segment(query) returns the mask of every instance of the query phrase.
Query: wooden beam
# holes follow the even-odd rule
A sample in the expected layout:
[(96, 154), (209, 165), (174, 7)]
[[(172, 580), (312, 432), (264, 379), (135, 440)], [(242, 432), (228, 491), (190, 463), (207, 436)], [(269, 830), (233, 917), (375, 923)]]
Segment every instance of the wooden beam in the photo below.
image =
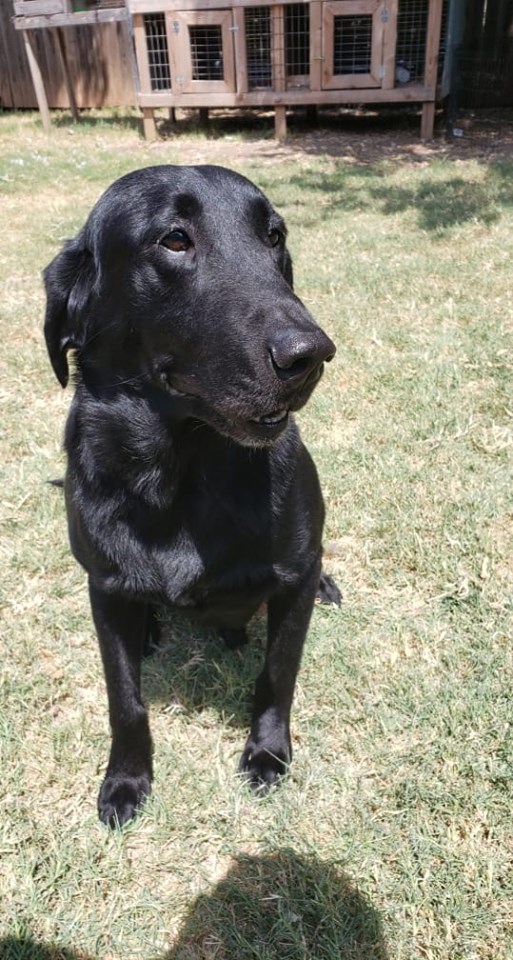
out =
[(74, 122), (78, 122), (79, 116), (75, 97), (74, 90), (67, 59), (64, 38), (61, 27), (56, 29), (57, 46), (61, 63), (68, 99), (70, 109)]
[(51, 131), (51, 122), (49, 109), (42, 76), (36, 54), (34, 41), (31, 31), (23, 30), (23, 38), (30, 71), (43, 127), (48, 135)]
[(371, 103), (421, 103), (435, 100), (435, 89), (413, 84), (406, 87), (399, 87), (389, 90), (363, 88), (352, 90), (324, 90), (320, 91), (291, 89), (279, 94), (271, 90), (251, 91), (245, 94), (216, 93), (178, 94), (156, 91), (150, 94), (140, 94), (138, 99), (140, 107), (164, 107), (177, 106), (182, 108), (207, 106), (211, 108), (222, 107), (263, 107), (305, 105)]
[[(443, 0), (430, 0), (429, 6), (427, 30), (425, 72), (424, 79), (425, 85), (436, 88), (438, 69)], [(432, 139), (434, 131), (435, 103), (423, 103), (421, 125), (421, 139), (426, 140)]]
[(322, 34), (322, 3), (318, 0), (313, 0), (310, 4), (310, 81), (309, 86), (312, 91), (320, 91), (322, 84), (322, 71), (323, 57)]
[(398, 0), (388, 0), (387, 7), (388, 21), (384, 24), (383, 37), (383, 74), (382, 85), (383, 89), (390, 89), (394, 87), (395, 83), (395, 79), (397, 32), (398, 6)]
[(283, 141), (286, 139), (287, 131), (286, 106), (279, 105), (275, 107), (275, 136), (278, 141)]
[(143, 130), (145, 138), (151, 140), (157, 139), (157, 133), (153, 108), (148, 108), (144, 107), (142, 110), (143, 116)]
[(247, 50), (245, 24), (245, 16), (244, 9), (239, 6), (235, 6), (232, 11), (233, 15), (233, 34), (235, 61), (236, 85), (236, 90), (241, 94), (247, 93), (249, 88), (247, 65)]
[(54, 27), (75, 27), (85, 25), (92, 25), (100, 23), (112, 23), (127, 20), (127, 14), (125, 9), (110, 8), (84, 12), (78, 12), (73, 14), (65, 13), (58, 13), (49, 15), (29, 16), (16, 16), (11, 19), (16, 29), (21, 30), (43, 29)]

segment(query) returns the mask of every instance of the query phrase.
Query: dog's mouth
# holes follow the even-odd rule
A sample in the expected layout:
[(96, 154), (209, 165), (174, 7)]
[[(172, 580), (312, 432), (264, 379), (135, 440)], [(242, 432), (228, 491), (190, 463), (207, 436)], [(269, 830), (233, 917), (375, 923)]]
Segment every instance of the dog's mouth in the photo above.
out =
[(273, 443), (288, 427), (291, 413), (303, 407), (322, 371), (317, 371), (316, 376), (299, 391), (292, 396), (287, 406), (279, 406), (253, 417), (248, 410), (245, 416), (234, 416), (232, 412), (228, 413), (205, 401), (199, 394), (183, 390), (181, 382), (179, 387), (174, 379), (166, 373), (161, 372), (158, 378), (158, 385), (178, 404), (177, 413), (180, 417), (184, 415), (208, 423), (221, 433), (244, 445), (255, 446), (266, 446)]
[(285, 408), (280, 408), (255, 418), (248, 419), (245, 423), (250, 438), (256, 441), (260, 440), (264, 442), (268, 442), (276, 438), (286, 429), (289, 419), (289, 409)]

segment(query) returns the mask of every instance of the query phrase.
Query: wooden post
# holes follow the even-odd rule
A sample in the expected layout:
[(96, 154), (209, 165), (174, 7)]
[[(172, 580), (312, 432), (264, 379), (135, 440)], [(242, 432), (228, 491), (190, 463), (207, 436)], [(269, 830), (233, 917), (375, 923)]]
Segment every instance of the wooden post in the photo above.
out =
[(287, 133), (286, 106), (284, 105), (275, 105), (275, 136), (277, 140), (282, 141), (286, 139)]
[(244, 8), (238, 6), (233, 8), (233, 31), (235, 58), (236, 84), (235, 83), (237, 94), (247, 94), (249, 87), (248, 81), (247, 60), (247, 49), (245, 27), (245, 15)]
[(154, 109), (150, 107), (151, 108), (142, 107), (143, 119), (143, 129), (145, 138), (151, 140), (157, 139), (157, 133), (154, 114)]
[(322, 69), (323, 59), (322, 36), (322, 6), (320, 0), (311, 0), (309, 5), (310, 9), (310, 81), (309, 86), (311, 91), (320, 91), (322, 84)]
[(383, 72), (382, 89), (392, 89), (395, 85), (395, 68), (397, 36), (398, 6), (398, 0), (389, 0), (387, 4), (388, 21), (384, 24), (383, 39)]
[(423, 103), (421, 125), (421, 139), (426, 140), (432, 139), (434, 131), (435, 107), (437, 76), (442, 14), (442, 0), (430, 0), (428, 17), (427, 30), (425, 73), (424, 81), (426, 86), (433, 88), (433, 99)]
[(48, 135), (51, 131), (51, 124), (49, 108), (42, 77), (39, 65), (35, 51), (35, 47), (31, 31), (27, 30), (23, 30), (23, 36), (24, 44), (39, 110), (43, 128)]
[[(283, 4), (271, 6), (271, 57), (273, 90), (277, 93), (284, 93), (286, 86), (285, 47), (284, 24), (285, 20)], [(275, 138), (280, 141), (286, 139), (287, 132), (286, 105), (275, 105)]]
[(57, 45), (64, 77), (70, 110), (74, 122), (78, 122), (79, 116), (71, 77), (67, 60), (63, 32), (59, 26), (57, 29), (56, 27)]

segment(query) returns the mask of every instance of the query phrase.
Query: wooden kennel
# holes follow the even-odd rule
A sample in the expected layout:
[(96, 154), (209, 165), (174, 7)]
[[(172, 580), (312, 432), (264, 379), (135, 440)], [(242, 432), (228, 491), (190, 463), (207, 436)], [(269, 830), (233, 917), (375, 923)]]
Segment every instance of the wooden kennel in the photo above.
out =
[(154, 112), (156, 107), (265, 107), (274, 108), (277, 137), (286, 135), (286, 108), (299, 105), (383, 103), (418, 103), (422, 105), (421, 137), (428, 140), (433, 134), (435, 104), (444, 0), (278, 0), (127, 0), (133, 27), (139, 78), (138, 102), (143, 112), (145, 135), (152, 138), (156, 135)]

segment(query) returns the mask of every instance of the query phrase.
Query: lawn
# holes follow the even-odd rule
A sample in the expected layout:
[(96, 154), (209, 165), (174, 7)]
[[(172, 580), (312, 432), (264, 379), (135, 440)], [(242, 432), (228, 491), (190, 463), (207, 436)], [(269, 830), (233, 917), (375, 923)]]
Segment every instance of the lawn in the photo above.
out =
[[(274, 145), (261, 131), (184, 132), (151, 146), (124, 117), (94, 118), (75, 128), (62, 117), (46, 140), (34, 114), (0, 114), (1, 522), (1, 638), (0, 955), (3, 960), (489, 960), (513, 958), (513, 743), (512, 738), (513, 614), (513, 162), (498, 149), (492, 159), (457, 146), (421, 149), (412, 135), (376, 136), (295, 134), (284, 148)], [(299, 422), (318, 465), (327, 504), (326, 565), (344, 591), (343, 607), (315, 609), (293, 711), (294, 761), (289, 778), (266, 798), (252, 797), (235, 773), (247, 726), (251, 688), (262, 657), (263, 624), (256, 620), (249, 649), (229, 653), (214, 634), (170, 622), (163, 647), (144, 666), (144, 687), (155, 743), (155, 791), (140, 817), (123, 831), (109, 831), (97, 822), (96, 797), (110, 741), (104, 683), (89, 612), (84, 574), (69, 554), (61, 492), (46, 482), (63, 474), (62, 431), (69, 399), (52, 375), (42, 339), (42, 268), (79, 227), (100, 193), (114, 178), (141, 165), (194, 161), (223, 163), (254, 179), (287, 218), (298, 293), (339, 347), (337, 357)]]

